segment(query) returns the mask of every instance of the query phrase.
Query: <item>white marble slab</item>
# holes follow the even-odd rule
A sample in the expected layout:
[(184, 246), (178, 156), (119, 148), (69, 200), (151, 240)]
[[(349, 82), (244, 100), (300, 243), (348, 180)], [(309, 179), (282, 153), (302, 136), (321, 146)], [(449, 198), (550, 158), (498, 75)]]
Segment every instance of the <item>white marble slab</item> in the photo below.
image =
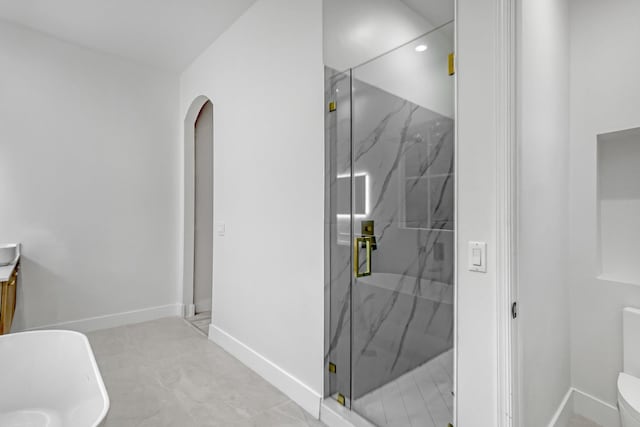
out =
[(0, 269), (0, 282), (4, 282), (8, 281), (17, 265), (19, 261), (19, 257), (18, 260), (14, 263), (10, 264), (6, 266), (1, 266)]

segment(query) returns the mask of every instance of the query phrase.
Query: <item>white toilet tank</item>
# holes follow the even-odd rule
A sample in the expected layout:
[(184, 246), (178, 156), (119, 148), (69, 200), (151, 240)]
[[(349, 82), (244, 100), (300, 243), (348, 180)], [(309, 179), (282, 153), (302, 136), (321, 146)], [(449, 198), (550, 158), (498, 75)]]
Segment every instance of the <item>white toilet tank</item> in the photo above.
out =
[(618, 405), (620, 413), (622, 427), (640, 427), (640, 310), (635, 308), (624, 308), (623, 313), (623, 371), (618, 378)]

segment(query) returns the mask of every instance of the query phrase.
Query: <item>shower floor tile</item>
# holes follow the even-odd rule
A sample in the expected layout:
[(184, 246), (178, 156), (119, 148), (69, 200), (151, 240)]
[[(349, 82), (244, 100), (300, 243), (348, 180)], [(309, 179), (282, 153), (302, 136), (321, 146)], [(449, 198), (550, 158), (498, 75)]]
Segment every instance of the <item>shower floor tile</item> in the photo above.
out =
[(356, 412), (368, 419), (380, 427), (394, 426), (421, 427), (445, 427), (452, 422), (453, 406), (453, 350), (449, 350), (428, 362), (354, 401), (353, 406)]

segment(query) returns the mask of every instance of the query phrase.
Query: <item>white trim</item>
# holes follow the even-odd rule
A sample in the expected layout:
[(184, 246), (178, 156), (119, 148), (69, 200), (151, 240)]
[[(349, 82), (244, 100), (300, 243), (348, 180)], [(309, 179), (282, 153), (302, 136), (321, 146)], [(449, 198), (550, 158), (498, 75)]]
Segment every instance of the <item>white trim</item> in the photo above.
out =
[(322, 401), (320, 411), (320, 420), (329, 427), (376, 427), (356, 413), (337, 403), (333, 398), (329, 397)]
[(458, 97), (459, 87), (458, 72), (459, 72), (457, 55), (458, 49), (458, 0), (454, 0), (454, 104), (454, 161), (455, 165), (454, 174), (454, 228), (453, 232), (454, 252), (454, 265), (453, 290), (454, 294), (453, 315), (453, 382), (452, 386), (453, 400), (452, 417), (453, 425), (457, 426), (458, 414), (458, 341), (459, 337), (458, 330), (459, 325), (458, 312), (459, 303), (458, 296), (458, 290), (459, 278), (458, 267), (459, 259), (458, 254), (459, 196), (460, 192), (459, 187), (459, 181), (457, 171), (459, 171), (459, 142), (458, 138), (459, 132), (459, 124)]
[(320, 418), (320, 406), (322, 398), (321, 395), (310, 388), (292, 375), (251, 348), (226, 332), (211, 323), (209, 326), (209, 339), (219, 345), (269, 382), (290, 398), (296, 403), (316, 418)]
[(496, 82), (497, 180), (496, 184), (497, 206), (496, 267), (497, 309), (497, 394), (498, 426), (503, 427), (518, 426), (517, 360), (518, 356), (516, 328), (511, 315), (511, 305), (516, 296), (516, 262), (515, 258), (517, 213), (516, 208), (516, 160), (516, 130), (515, 95), (516, 91), (515, 68), (515, 0), (497, 0), (496, 69)]
[(618, 408), (589, 394), (572, 387), (568, 391), (548, 425), (548, 427), (567, 427), (570, 417), (575, 414), (580, 415), (600, 425), (607, 427), (620, 427), (620, 418)]
[(167, 317), (182, 316), (184, 308), (182, 304), (171, 304), (169, 305), (159, 306), (124, 312), (58, 323), (33, 327), (26, 330), (60, 329), (71, 330), (81, 332), (87, 332), (143, 322)]
[(566, 427), (570, 418), (573, 413), (573, 402), (572, 398), (574, 389), (570, 387), (548, 425), (548, 427)]
[(186, 306), (185, 304), (186, 310), (183, 316), (190, 317), (194, 317), (195, 315), (195, 304), (187, 304)]

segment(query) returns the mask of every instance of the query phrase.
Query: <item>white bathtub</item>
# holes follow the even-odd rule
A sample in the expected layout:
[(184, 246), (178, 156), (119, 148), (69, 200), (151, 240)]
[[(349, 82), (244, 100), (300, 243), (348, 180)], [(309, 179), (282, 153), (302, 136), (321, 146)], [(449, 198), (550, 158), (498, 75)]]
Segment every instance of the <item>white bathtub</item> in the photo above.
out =
[(18, 333), (0, 336), (0, 427), (93, 427), (100, 426), (109, 409), (109, 398), (88, 340), (85, 335), (76, 332), (51, 330)]

